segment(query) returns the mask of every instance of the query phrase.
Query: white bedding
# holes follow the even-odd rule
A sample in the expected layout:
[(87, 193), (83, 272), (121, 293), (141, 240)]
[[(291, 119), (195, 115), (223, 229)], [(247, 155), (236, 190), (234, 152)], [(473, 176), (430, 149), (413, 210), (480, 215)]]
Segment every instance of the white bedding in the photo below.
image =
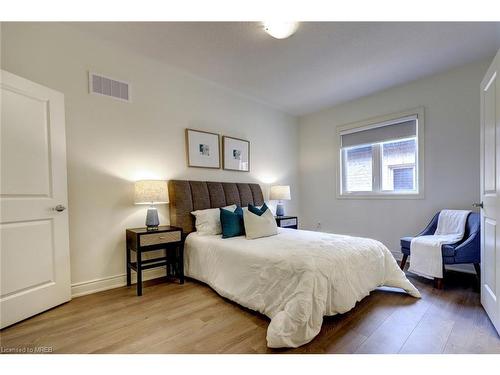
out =
[(260, 312), (271, 318), (267, 334), (267, 345), (272, 348), (285, 347), (296, 347), (308, 343), (320, 332), (323, 316), (348, 312), (359, 301), (380, 285), (402, 288), (415, 297), (420, 297), (420, 293), (406, 278), (388, 249), (377, 240), (316, 232), (279, 228), (279, 235), (247, 241), (244, 236), (224, 239), (219, 236), (201, 236), (194, 232), (187, 237), (185, 244), (185, 275), (206, 283), (221, 295), (246, 307)]

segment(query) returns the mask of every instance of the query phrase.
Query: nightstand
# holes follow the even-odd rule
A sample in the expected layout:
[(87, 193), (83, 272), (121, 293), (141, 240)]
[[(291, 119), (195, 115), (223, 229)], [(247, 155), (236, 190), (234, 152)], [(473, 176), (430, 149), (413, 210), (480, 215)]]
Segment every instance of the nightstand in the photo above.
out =
[(296, 216), (275, 216), (277, 226), (283, 228), (298, 229), (298, 217)]
[[(149, 231), (145, 228), (132, 228), (126, 230), (126, 258), (127, 280), (127, 286), (131, 286), (131, 271), (134, 270), (137, 274), (137, 295), (142, 296), (142, 271), (148, 269), (166, 266), (166, 277), (174, 276), (178, 278), (181, 284), (184, 284), (183, 255), (183, 249), (184, 241), (181, 228), (170, 226), (159, 226), (157, 231)], [(143, 259), (143, 255), (148, 252), (163, 249), (165, 250), (164, 256), (148, 259)], [(136, 262), (131, 261), (131, 253), (133, 250), (136, 254)]]

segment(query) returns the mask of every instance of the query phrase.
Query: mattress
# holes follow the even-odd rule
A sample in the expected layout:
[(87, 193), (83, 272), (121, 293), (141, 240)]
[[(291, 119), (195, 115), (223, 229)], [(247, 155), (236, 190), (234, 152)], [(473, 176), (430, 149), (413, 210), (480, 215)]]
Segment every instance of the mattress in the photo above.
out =
[(278, 228), (278, 235), (248, 241), (244, 236), (224, 239), (220, 236), (204, 236), (194, 232), (188, 235), (185, 244), (185, 274), (209, 285), (219, 294), (243, 306), (266, 315), (271, 319), (267, 333), (267, 345), (272, 348), (285, 347), (296, 347), (308, 343), (320, 332), (323, 317), (348, 312), (359, 301), (381, 285), (401, 288), (414, 297), (420, 298), (419, 292), (407, 279), (390, 252), (381, 242), (372, 239), (301, 230)]

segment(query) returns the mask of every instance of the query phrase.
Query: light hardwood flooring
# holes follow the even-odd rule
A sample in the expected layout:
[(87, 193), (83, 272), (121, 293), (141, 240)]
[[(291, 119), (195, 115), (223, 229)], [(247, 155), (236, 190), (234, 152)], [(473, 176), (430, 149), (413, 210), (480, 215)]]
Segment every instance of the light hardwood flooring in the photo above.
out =
[(184, 285), (154, 281), (146, 283), (143, 297), (136, 297), (134, 288), (123, 287), (77, 298), (72, 301), (0, 331), (0, 344), (3, 348), (50, 347), (57, 353), (500, 353), (500, 339), (481, 306), (475, 276), (449, 271), (446, 276), (445, 290), (434, 290), (431, 281), (409, 275), (410, 279), (422, 293), (423, 299), (417, 300), (403, 293), (391, 290), (378, 290), (373, 292), (348, 313), (325, 318), (320, 334), (310, 343), (299, 348), (272, 350), (266, 347), (266, 332), (269, 320), (262, 315), (246, 309), (221, 297), (206, 285), (188, 279)]

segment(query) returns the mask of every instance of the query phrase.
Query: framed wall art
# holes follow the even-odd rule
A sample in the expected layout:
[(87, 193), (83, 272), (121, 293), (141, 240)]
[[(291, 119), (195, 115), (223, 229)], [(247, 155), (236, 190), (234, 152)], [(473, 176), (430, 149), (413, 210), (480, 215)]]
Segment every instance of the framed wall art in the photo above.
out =
[(223, 161), (223, 168), (226, 170), (249, 172), (250, 170), (250, 142), (246, 140), (225, 136), (222, 137)]
[(186, 139), (187, 161), (189, 167), (210, 168), (219, 169), (221, 164), (220, 161), (220, 150), (219, 148), (220, 138), (219, 134), (196, 130), (190, 129), (186, 129)]

